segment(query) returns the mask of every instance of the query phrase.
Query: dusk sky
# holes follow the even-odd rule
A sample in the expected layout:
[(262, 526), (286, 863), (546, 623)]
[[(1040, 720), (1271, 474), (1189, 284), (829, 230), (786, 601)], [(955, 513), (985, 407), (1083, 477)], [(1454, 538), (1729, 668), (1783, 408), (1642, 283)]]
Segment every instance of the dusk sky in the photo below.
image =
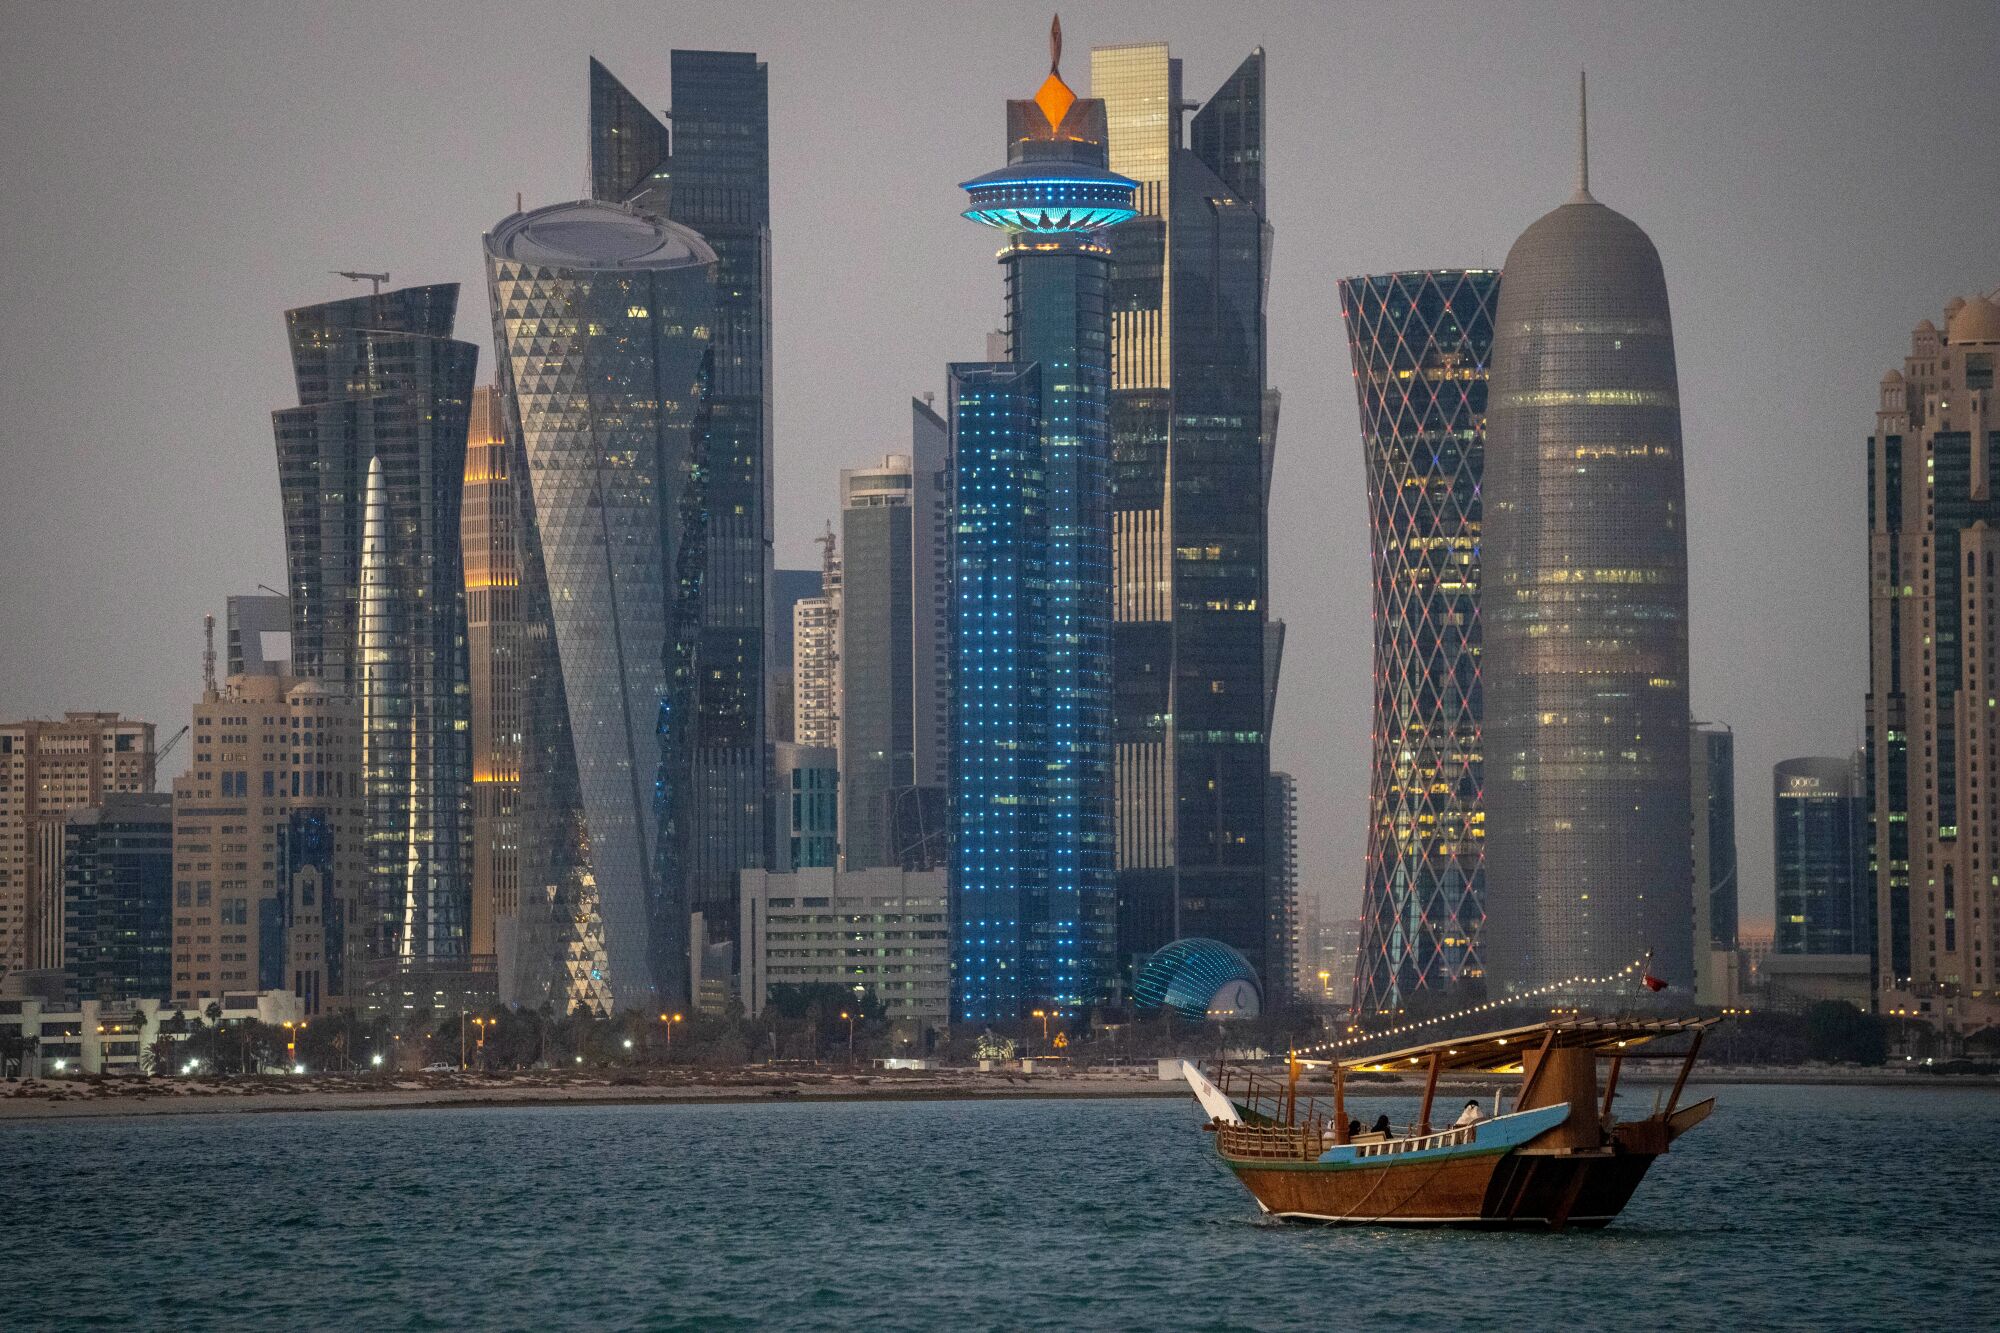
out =
[[(292, 3), (147, 5), (5, 0), (0, 37), (0, 472), (0, 720), (114, 708), (178, 731), (199, 691), (202, 614), (261, 583), (286, 586), (270, 411), (294, 403), (281, 312), (363, 291), (328, 270), (390, 270), (395, 284), (462, 283), (458, 336), (481, 345), (480, 381), (491, 382), (491, 340), (479, 238), (523, 196), (529, 207), (586, 195), (586, 57), (595, 53), (649, 105), (667, 107), (670, 48), (753, 50), (769, 62), (773, 193), (778, 565), (816, 565), (812, 537), (835, 512), (837, 471), (907, 447), (908, 397), (942, 389), (947, 360), (977, 359), (1002, 310), (994, 234), (959, 218), (959, 182), (1004, 162), (1004, 98), (1031, 96), (1046, 69), (1047, 6), (958, 3)], [(1270, 383), (1284, 393), (1272, 509), (1272, 611), (1290, 624), (1272, 761), (1299, 777), (1302, 886), (1344, 912), (1358, 910), (1365, 836), (1370, 649), (1367, 530), (1357, 413), (1334, 282), (1346, 275), (1419, 267), (1499, 266), (1516, 235), (1574, 188), (1576, 70), (1590, 70), (1592, 192), (1649, 232), (1666, 266), (1679, 360), (1691, 528), (1694, 710), (1736, 731), (1744, 919), (1771, 915), (1770, 765), (1787, 756), (1846, 753), (1859, 742), (1866, 685), (1865, 450), (1879, 380), (1950, 297), (2000, 288), (2000, 146), (1993, 115), (2000, 9), (1988, 0), (1883, 7), (1872, 3), (1151, 3), (1067, 6), (1065, 75), (1085, 92), (1091, 45), (1167, 40), (1201, 99), (1256, 45), (1269, 56)]]

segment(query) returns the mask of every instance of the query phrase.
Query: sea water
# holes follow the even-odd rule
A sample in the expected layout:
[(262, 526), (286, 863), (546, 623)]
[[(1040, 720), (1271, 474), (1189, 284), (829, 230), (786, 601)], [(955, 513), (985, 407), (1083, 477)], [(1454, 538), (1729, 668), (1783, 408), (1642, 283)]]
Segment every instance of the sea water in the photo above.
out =
[[(0, 1328), (417, 1329), (1314, 1329), (1670, 1330), (1731, 1328), (1994, 1329), (2000, 1321), (2000, 1091), (1727, 1086), (1715, 1114), (1660, 1162), (1610, 1229), (1552, 1234), (1309, 1227), (1268, 1222), (1216, 1158), (1192, 1100), (1033, 1100), (481, 1109), (202, 1115), (0, 1123)], [(1411, 1115), (1401, 1099), (1356, 1099), (1356, 1113)]]

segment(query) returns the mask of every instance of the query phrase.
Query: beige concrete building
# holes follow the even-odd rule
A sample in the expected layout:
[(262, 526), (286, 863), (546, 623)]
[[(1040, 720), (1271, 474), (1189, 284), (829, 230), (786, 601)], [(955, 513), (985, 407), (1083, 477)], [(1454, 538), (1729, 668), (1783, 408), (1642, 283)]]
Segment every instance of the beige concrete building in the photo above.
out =
[(822, 589), (820, 597), (800, 599), (794, 606), (793, 736), (798, 745), (838, 749), (841, 703), (839, 695), (839, 641), (842, 594), (842, 566), (831, 530), (819, 540), (823, 546)]
[(240, 676), (207, 691), (193, 712), (191, 768), (174, 783), (174, 914), (173, 1003), (191, 1006), (201, 997), (228, 991), (286, 990), (298, 995), (308, 1016), (342, 1006), (359, 987), (359, 961), (367, 872), (360, 763), (360, 705), (316, 682), (281, 676)]
[(2000, 443), (2000, 415), (1994, 407), (1994, 371), (2000, 355), (2000, 292), (1951, 301), (1941, 330), (1927, 319), (1916, 328), (1903, 368), (1885, 375), (1869, 453), (1871, 659), (1866, 754), (1876, 885), (1876, 1000), (1880, 1009), (1915, 1013), (1951, 1031), (2000, 1021), (1996, 920), (2000, 918), (2000, 581), (2000, 485), (1996, 485), (1995, 445)]
[(826, 984), (876, 996), (900, 1032), (914, 1040), (925, 1030), (944, 1031), (949, 1021), (950, 945), (947, 872), (875, 868), (845, 872), (830, 866), (797, 869), (788, 875), (746, 870), (741, 877), (740, 992), (745, 1011), (753, 1017), (762, 1011), (774, 985)]
[(514, 923), (519, 913), (519, 806), (523, 728), (522, 638), (526, 631), (521, 601), (520, 486), (506, 445), (501, 396), (494, 388), (482, 386), (473, 390), (461, 516), (472, 712), (473, 839), (470, 952), (477, 958), (496, 955), (498, 922)]
[(155, 726), (151, 723), (124, 719), (114, 712), (67, 712), (61, 721), (33, 720), (0, 725), (0, 976), (19, 970), (62, 967), (63, 818), (70, 809), (98, 805), (109, 792), (151, 792), (155, 781)]

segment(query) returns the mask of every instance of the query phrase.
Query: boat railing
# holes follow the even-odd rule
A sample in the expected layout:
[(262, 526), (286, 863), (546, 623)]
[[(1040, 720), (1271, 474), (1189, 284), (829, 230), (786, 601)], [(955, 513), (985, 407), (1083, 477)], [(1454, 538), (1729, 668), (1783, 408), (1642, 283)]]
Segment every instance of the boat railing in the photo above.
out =
[[(1263, 1160), (1314, 1160), (1333, 1145), (1332, 1126), (1322, 1119), (1292, 1125), (1264, 1123), (1225, 1124), (1216, 1126), (1222, 1151), (1231, 1158)], [(1469, 1125), (1426, 1134), (1386, 1138), (1366, 1138), (1353, 1143), (1353, 1160), (1360, 1161), (1397, 1157), (1431, 1150), (1468, 1146), (1476, 1141), (1477, 1126)]]
[(1244, 1124), (1218, 1124), (1219, 1147), (1226, 1156), (1237, 1159), (1300, 1161), (1317, 1159), (1324, 1150), (1326, 1131), (1323, 1125)]
[(1472, 1143), (1476, 1137), (1476, 1125), (1467, 1125), (1433, 1133), (1402, 1138), (1392, 1138), (1354, 1145), (1354, 1158), (1358, 1160), (1467, 1145)]
[(1314, 1122), (1329, 1122), (1334, 1118), (1331, 1098), (1323, 1101), (1319, 1094), (1301, 1095), (1287, 1077), (1260, 1075), (1254, 1071), (1225, 1064), (1217, 1067), (1210, 1077), (1218, 1088), (1244, 1111), (1247, 1119), (1299, 1126)]

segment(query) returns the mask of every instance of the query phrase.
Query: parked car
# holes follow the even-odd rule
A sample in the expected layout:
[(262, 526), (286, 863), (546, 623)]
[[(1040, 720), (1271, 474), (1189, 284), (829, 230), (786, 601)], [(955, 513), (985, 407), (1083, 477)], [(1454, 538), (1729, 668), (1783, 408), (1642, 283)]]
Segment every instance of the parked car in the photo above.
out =
[(457, 1067), (447, 1063), (435, 1063), (423, 1067), (422, 1072), (456, 1072)]

